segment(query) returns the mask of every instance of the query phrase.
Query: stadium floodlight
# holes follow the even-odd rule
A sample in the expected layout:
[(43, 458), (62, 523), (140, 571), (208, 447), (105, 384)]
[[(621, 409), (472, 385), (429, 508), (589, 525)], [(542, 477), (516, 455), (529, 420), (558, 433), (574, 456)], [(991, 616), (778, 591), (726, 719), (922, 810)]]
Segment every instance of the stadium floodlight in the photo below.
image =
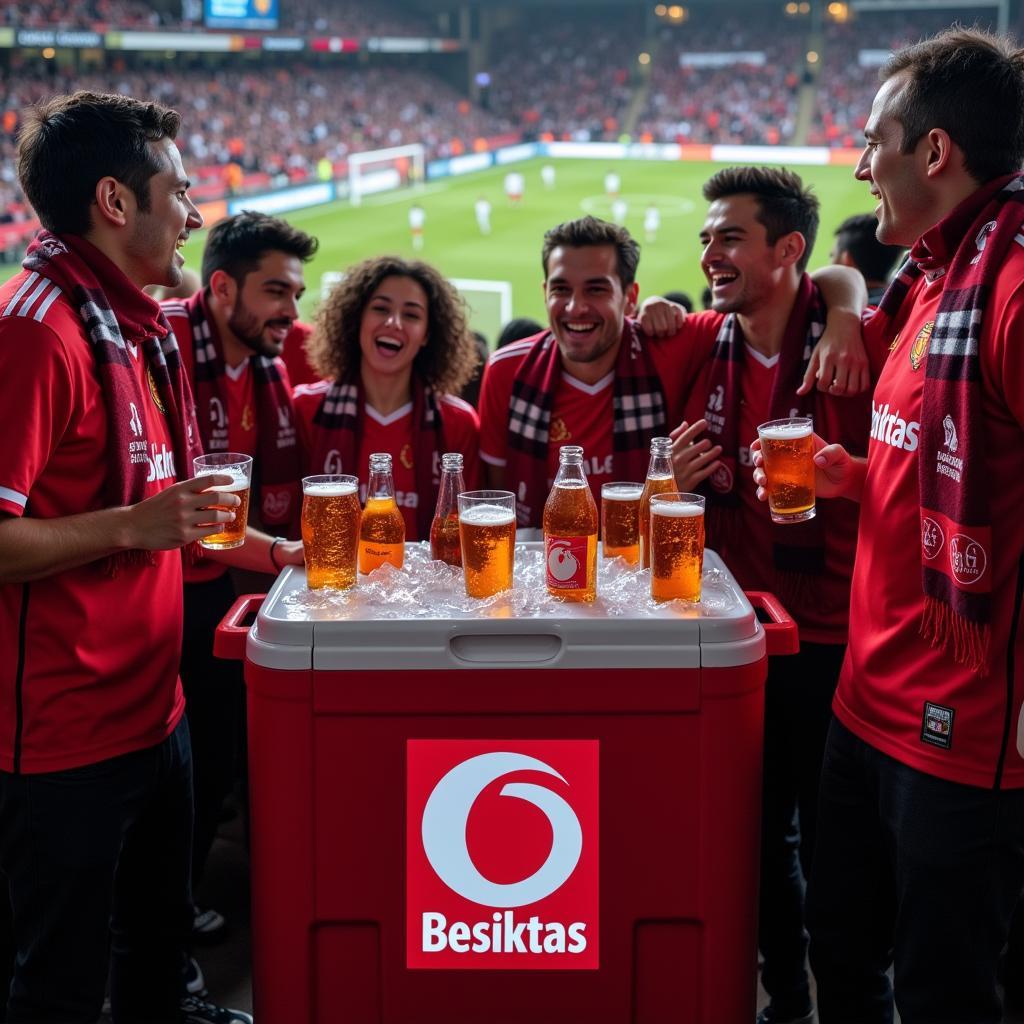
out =
[(425, 147), (420, 142), (405, 145), (353, 154), (348, 157), (348, 171), (349, 199), (354, 207), (360, 205), (364, 195), (391, 190), (406, 185), (419, 185), (425, 181)]

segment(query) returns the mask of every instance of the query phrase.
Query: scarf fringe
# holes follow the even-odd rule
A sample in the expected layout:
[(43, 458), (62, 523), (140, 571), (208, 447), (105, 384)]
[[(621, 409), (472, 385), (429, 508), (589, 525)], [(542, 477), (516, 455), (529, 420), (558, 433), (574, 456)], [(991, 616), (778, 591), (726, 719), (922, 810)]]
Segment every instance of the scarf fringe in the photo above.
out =
[(156, 565), (156, 558), (152, 551), (141, 549), (134, 549), (127, 551), (119, 552), (106, 558), (104, 564), (104, 573), (111, 578), (119, 577), (121, 571), (125, 569), (152, 566)]
[(974, 623), (954, 611), (946, 602), (926, 595), (919, 634), (934, 647), (945, 650), (952, 644), (954, 661), (969, 667), (973, 671), (983, 676), (988, 674), (990, 667), (991, 625)]

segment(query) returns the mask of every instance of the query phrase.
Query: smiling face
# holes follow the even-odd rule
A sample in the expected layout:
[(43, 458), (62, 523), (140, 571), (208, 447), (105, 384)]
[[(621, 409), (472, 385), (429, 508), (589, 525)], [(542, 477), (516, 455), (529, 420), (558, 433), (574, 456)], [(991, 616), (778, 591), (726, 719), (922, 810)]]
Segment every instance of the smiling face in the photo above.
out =
[(884, 82), (876, 95), (864, 133), (866, 142), (855, 172), (856, 179), (870, 183), (871, 193), (879, 202), (874, 211), (879, 221), (877, 236), (882, 243), (909, 247), (937, 221), (935, 202), (926, 171), (928, 140), (925, 135), (909, 154), (902, 152), (904, 134), (902, 125), (893, 114), (898, 99), (907, 82), (906, 75), (895, 75)]
[(795, 262), (791, 249), (793, 241), (792, 234), (782, 236), (773, 244), (768, 243), (766, 226), (758, 220), (759, 206), (753, 194), (736, 194), (715, 200), (710, 204), (700, 236), (702, 248), (701, 265), (710, 286), (712, 295), (711, 309), (719, 313), (751, 314), (768, 300)]
[(427, 293), (415, 279), (406, 276), (392, 275), (384, 278), (373, 292), (362, 313), (359, 336), (363, 376), (377, 374), (388, 376), (403, 374), (409, 375), (415, 357), (427, 342), (429, 305)]
[(299, 258), (278, 250), (264, 253), (255, 269), (246, 274), (240, 287), (223, 271), (214, 272), (224, 276), (219, 280), (210, 280), (216, 293), (223, 287), (225, 304), (230, 311), (226, 324), (237, 340), (257, 354), (271, 358), (280, 355), (286, 338), (298, 316), (298, 302), (305, 290), (302, 262)]
[(548, 256), (545, 295), (550, 327), (557, 341), (563, 359), (566, 363), (589, 364), (598, 362), (614, 353), (621, 338), (625, 317), (635, 304), (638, 288), (636, 281), (624, 288), (618, 273), (616, 248), (612, 245), (590, 245), (581, 247), (557, 246)]
[(179, 251), (187, 240), (191, 231), (201, 227), (204, 221), (188, 195), (189, 182), (183, 167), (180, 154), (172, 140), (165, 138), (149, 144), (161, 169), (149, 179), (149, 210), (143, 210), (135, 201), (125, 251), (129, 263), (128, 274), (141, 287), (149, 285), (179, 286), (184, 259)]

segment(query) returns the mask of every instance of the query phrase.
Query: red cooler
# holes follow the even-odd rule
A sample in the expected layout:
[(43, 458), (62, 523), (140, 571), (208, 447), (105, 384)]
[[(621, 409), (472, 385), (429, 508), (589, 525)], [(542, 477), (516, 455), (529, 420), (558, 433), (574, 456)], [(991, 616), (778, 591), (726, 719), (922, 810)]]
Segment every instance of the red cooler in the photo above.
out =
[(248, 688), (255, 1014), (264, 1024), (751, 1024), (756, 1000), (756, 920), (765, 655), (795, 649), (795, 627), (768, 596), (755, 600), (779, 624), (767, 626), (711, 551), (704, 559), (726, 597), (716, 610), (673, 603), (610, 616), (600, 606), (561, 604), (555, 617), (518, 617), (498, 600), (460, 616), (434, 617), (423, 607), (401, 620), (379, 618), (361, 606), (357, 588), (343, 612), (304, 611), (295, 596), (306, 586), (302, 570), (286, 569), (267, 595), (250, 630), (240, 626), (248, 599), (241, 599), (218, 634), (219, 653), (245, 657)]

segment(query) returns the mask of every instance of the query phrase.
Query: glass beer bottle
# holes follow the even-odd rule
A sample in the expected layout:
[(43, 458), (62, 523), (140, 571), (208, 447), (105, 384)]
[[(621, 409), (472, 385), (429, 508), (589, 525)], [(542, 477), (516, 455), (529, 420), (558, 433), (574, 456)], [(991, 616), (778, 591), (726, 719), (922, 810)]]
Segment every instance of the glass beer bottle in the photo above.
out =
[(598, 512), (583, 466), (583, 448), (575, 446), (562, 446), (559, 468), (543, 512), (543, 527), (545, 550), (547, 587), (551, 595), (571, 601), (592, 602), (596, 597)]
[(656, 437), (651, 440), (649, 466), (641, 497), (640, 508), (640, 552), (642, 568), (649, 568), (651, 563), (649, 541), (650, 519), (650, 503), (652, 495), (678, 491), (674, 473), (672, 458), (672, 440), (667, 437)]
[(458, 453), (444, 453), (441, 459), (441, 478), (436, 509), (430, 532), (431, 557), (453, 566), (462, 566), (462, 559), (459, 526), (458, 494), (465, 492), (463, 476), (463, 455)]
[(403, 516), (397, 506), (392, 473), (392, 456), (386, 453), (375, 453), (370, 455), (370, 474), (365, 505), (360, 526), (358, 562), (360, 574), (365, 575), (387, 562), (401, 569), (404, 559), (405, 526)]

